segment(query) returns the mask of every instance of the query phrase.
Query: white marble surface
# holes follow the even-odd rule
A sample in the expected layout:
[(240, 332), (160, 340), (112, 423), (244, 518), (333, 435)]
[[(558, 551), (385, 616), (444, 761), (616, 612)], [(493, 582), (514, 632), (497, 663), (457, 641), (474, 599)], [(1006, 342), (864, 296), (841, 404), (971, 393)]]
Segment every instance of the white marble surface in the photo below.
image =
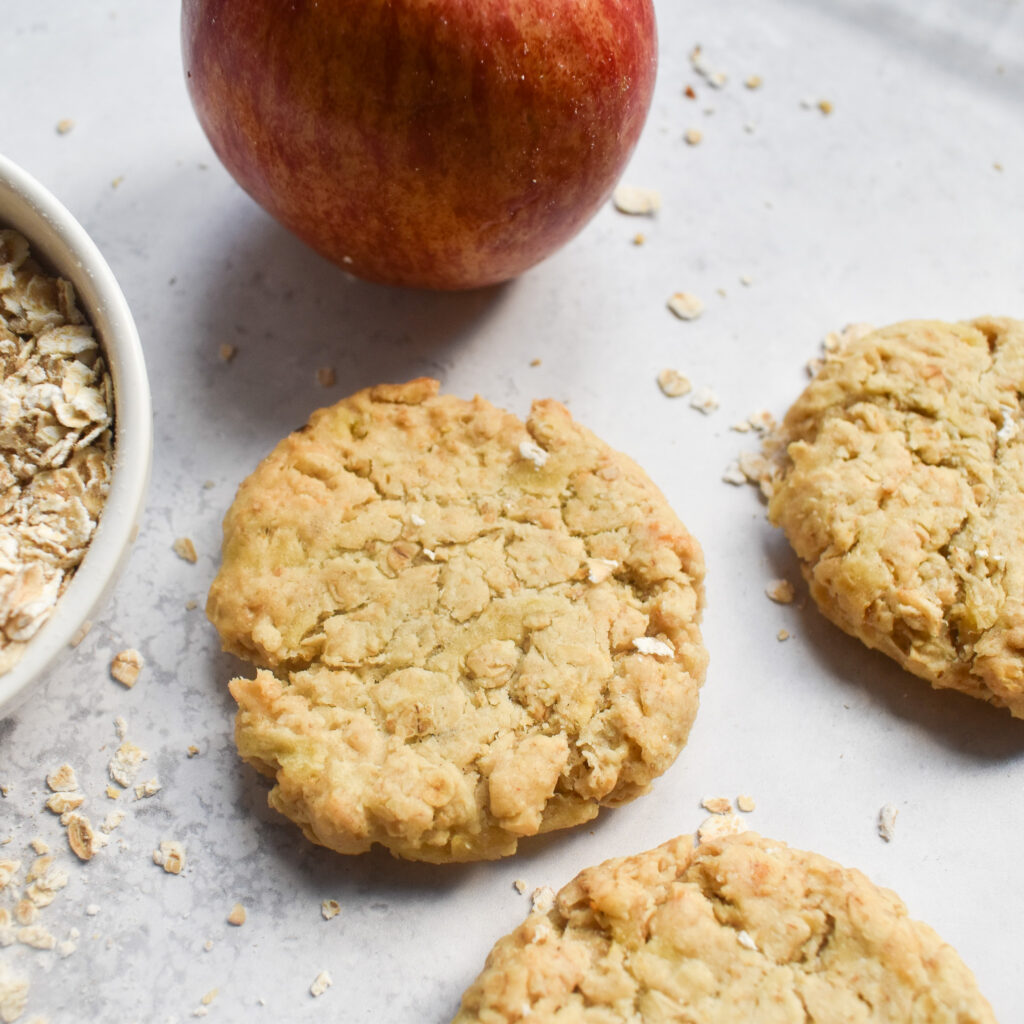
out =
[[(211, 1021), (447, 1021), (491, 945), (527, 912), (513, 880), (558, 886), (588, 863), (645, 848), (702, 822), (701, 796), (754, 794), (753, 828), (828, 855), (893, 888), (963, 954), (1003, 1022), (1020, 1019), (1024, 723), (962, 696), (938, 694), (835, 631), (809, 605), (775, 606), (763, 594), (770, 578), (799, 575), (784, 543), (766, 522), (755, 491), (722, 483), (723, 468), (751, 442), (728, 425), (762, 406), (781, 413), (805, 382), (803, 367), (826, 332), (847, 322), (1024, 313), (1024, 7), (1014, 0), (758, 0), (658, 0), (662, 54), (656, 104), (626, 179), (662, 190), (664, 209), (656, 221), (637, 223), (608, 208), (565, 250), (509, 286), (466, 295), (405, 294), (353, 282), (280, 230), (227, 178), (198, 128), (183, 87), (175, 2), (34, 0), (5, 6), (0, 149), (46, 184), (86, 225), (121, 281), (143, 337), (153, 389), (157, 449), (148, 512), (125, 577), (86, 641), (0, 729), (0, 839), (20, 858), (37, 835), (54, 845), (71, 881), (39, 918), (59, 938), (81, 933), (70, 957), (13, 945), (0, 957), (32, 984), (25, 1021), (185, 1022), (212, 990)], [(448, 868), (402, 864), (381, 853), (347, 859), (313, 847), (265, 807), (266, 785), (233, 754), (227, 679), (239, 666), (222, 654), (200, 607), (217, 564), (221, 517), (239, 481), (269, 447), (319, 405), (366, 384), (434, 373), (456, 394), (479, 393), (522, 414), (533, 396), (565, 399), (580, 420), (644, 464), (705, 547), (709, 570), (705, 636), (712, 660), (692, 741), (650, 795), (578, 831), (528, 843), (509, 862)], [(131, 804), (109, 847), (84, 866), (72, 861), (57, 821), (43, 810), (45, 772), (65, 760), (77, 767), (94, 822), (114, 806), (102, 796), (117, 715), (150, 757), (139, 777), (159, 776), (161, 793)], [(653, 378), (668, 365), (717, 390), (722, 408), (708, 416), (660, 395)], [(106, 663), (123, 646), (139, 647), (147, 667), (130, 692), (108, 679)], [(165, 837), (185, 842), (189, 867), (177, 878), (153, 865), (150, 852)], [(704, 296), (708, 312), (689, 325), (672, 318), (664, 302), (678, 288)], [(696, 43), (730, 80), (712, 91), (692, 73), (687, 55)], [(878, 838), (876, 816), (886, 802), (900, 810), (892, 843)], [(170, 545), (187, 534), (200, 552), (195, 566), (177, 558)], [(326, 391), (314, 379), (318, 367), (335, 367), (339, 384)], [(308, 988), (323, 969), (335, 984), (317, 1000)], [(235, 901), (249, 912), (241, 929), (224, 921)], [(338, 900), (342, 913), (325, 922), (320, 900)], [(217, 356), (223, 342), (239, 346), (230, 365)], [(705, 135), (696, 148), (681, 138), (693, 126)], [(751, 73), (764, 77), (758, 92), (742, 86)], [(802, 100), (834, 103), (830, 117)]]

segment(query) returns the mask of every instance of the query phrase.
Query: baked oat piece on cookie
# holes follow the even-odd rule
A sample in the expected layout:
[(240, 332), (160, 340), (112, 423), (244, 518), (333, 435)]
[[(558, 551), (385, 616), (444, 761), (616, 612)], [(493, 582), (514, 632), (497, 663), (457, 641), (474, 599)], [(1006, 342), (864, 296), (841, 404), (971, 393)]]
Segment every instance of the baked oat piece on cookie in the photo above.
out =
[(828, 619), (937, 687), (952, 688), (1024, 715), (1024, 322), (984, 317), (964, 324), (912, 320), (873, 332), (833, 354), (787, 414), (776, 439), (785, 456), (769, 505), (770, 520), (783, 528), (800, 559), (814, 600)]
[(437, 381), (423, 379), (365, 390), (313, 415), (307, 426), (284, 440), (242, 485), (224, 523), (223, 562), (206, 607), (226, 649), (260, 666), (254, 679), (233, 679), (230, 690), (239, 704), (235, 736), (241, 755), (275, 780), (269, 803), (299, 824), (309, 839), (348, 854), (380, 843), (401, 857), (438, 862), (494, 858), (513, 853), (520, 838), (590, 820), (602, 805), (619, 805), (645, 792), (681, 751), (694, 718), (707, 659), (698, 628), (703, 601), (701, 550), (641, 468), (582, 428), (556, 401), (536, 401), (527, 424), (482, 400), (439, 395)]
[(584, 871), (560, 891), (550, 912), (534, 911), (522, 925), (495, 945), (480, 976), (466, 992), (453, 1024), (691, 1024), (996, 1024), (969, 968), (927, 925), (911, 920), (897, 895), (873, 885), (865, 876), (825, 858), (747, 833), (706, 841), (695, 848), (692, 837), (685, 835), (637, 856), (612, 860)]

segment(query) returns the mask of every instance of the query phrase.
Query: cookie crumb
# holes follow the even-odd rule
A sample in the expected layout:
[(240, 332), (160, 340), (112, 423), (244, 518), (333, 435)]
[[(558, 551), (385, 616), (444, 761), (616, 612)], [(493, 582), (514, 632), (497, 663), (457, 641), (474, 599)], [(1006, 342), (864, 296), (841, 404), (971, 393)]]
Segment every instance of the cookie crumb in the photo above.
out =
[(690, 321), (697, 319), (704, 312), (704, 303), (700, 298), (690, 292), (680, 291), (672, 294), (667, 302), (668, 309), (679, 319)]
[(231, 362), (236, 357), (238, 350), (236, 345), (225, 343), (219, 346), (218, 355), (222, 362), (227, 363)]
[(37, 856), (41, 856), (50, 852), (49, 844), (45, 840), (40, 837), (35, 837), (30, 841), (30, 845)]
[(701, 802), (701, 806), (713, 814), (722, 815), (730, 813), (732, 809), (731, 801), (727, 798), (723, 797), (704, 797)]
[(790, 638), (790, 634), (787, 630), (783, 628), (778, 631), (777, 636), (777, 640), (780, 642), (784, 642)]
[(315, 997), (321, 996), (333, 983), (329, 973), (325, 970), (320, 972), (310, 987), (311, 994)]
[(549, 886), (541, 886), (534, 889), (531, 895), (532, 906), (532, 910), (537, 913), (546, 914), (553, 908), (555, 899), (555, 891)]
[(794, 601), (795, 595), (795, 590), (792, 583), (785, 579), (777, 579), (772, 581), (766, 586), (765, 591), (766, 595), (774, 602), (782, 604), (790, 604)]
[(645, 244), (646, 240), (646, 236), (641, 232), (637, 232), (633, 237), (631, 241), (634, 246), (641, 246)]
[(135, 799), (138, 800), (150, 798), (160, 791), (162, 787), (158, 779), (155, 777), (146, 781), (138, 783), (134, 786)]
[(88, 916), (92, 917), (98, 915), (100, 911), (100, 905), (93, 903), (87, 905), (84, 912)]
[(180, 537), (174, 541), (172, 547), (175, 553), (182, 559), (191, 563), (196, 563), (198, 558), (196, 549), (192, 540), (187, 537)]
[(763, 80), (761, 76), (757, 74), (751, 74), (744, 82), (744, 84), (747, 89), (754, 90), (761, 88), (763, 84)]
[(691, 146), (699, 145), (703, 140), (703, 135), (702, 131), (696, 128), (689, 128), (684, 135), (684, 139), (687, 144)]
[(239, 903), (235, 903), (229, 913), (226, 919), (229, 924), (236, 927), (240, 927), (246, 922), (247, 914), (243, 905)]
[(633, 647), (640, 653), (646, 655), (666, 657), (673, 657), (675, 653), (674, 648), (668, 643), (653, 637), (644, 636), (633, 639)]
[(666, 396), (671, 398), (683, 396), (692, 390), (692, 382), (683, 374), (673, 368), (664, 368), (657, 374), (657, 382), (660, 389)]
[(521, 895), (525, 894), (528, 886), (525, 880), (521, 879), (516, 879), (513, 884), (516, 891)]
[(817, 106), (821, 113), (826, 116), (830, 115), (834, 109), (832, 102), (826, 99), (823, 99), (818, 102)]
[(116, 654), (111, 663), (109, 671), (112, 678), (129, 689), (133, 687), (137, 681), (144, 664), (143, 656), (134, 648), (127, 648)]
[(145, 751), (125, 739), (117, 749), (114, 756), (108, 764), (108, 773), (111, 779), (119, 785), (126, 788), (131, 784), (141, 764), (148, 756)]
[(165, 872), (177, 875), (181, 873), (185, 866), (186, 860), (185, 850), (182, 844), (175, 840), (162, 840), (159, 848), (153, 851), (152, 858), (155, 864), (162, 867)]
[(742, 794), (736, 797), (736, 805), (739, 810), (744, 813), (749, 813), (754, 811), (756, 805), (753, 797), (747, 794)]
[(622, 184), (614, 190), (612, 198), (613, 204), (618, 211), (625, 214), (636, 216), (652, 216), (660, 210), (661, 204), (661, 195), (657, 190)]
[(56, 123), (55, 128), (57, 135), (65, 135), (69, 133), (73, 130), (75, 123), (72, 118), (62, 118)]
[(529, 366), (534, 367), (538, 367), (542, 365), (542, 360), (538, 357), (530, 359)]
[(200, 751), (199, 747), (193, 744), (187, 748), (187, 757), (191, 759), (198, 755), (199, 755)]
[(337, 916), (340, 912), (340, 905), (338, 901), (333, 899), (324, 899), (321, 904), (321, 913), (324, 920), (330, 920)]
[(325, 388), (333, 387), (336, 383), (336, 372), (332, 366), (318, 368), (316, 372), (316, 379), (319, 386)]
[(898, 814), (898, 810), (892, 803), (887, 803), (880, 810), (878, 818), (877, 828), (879, 836), (886, 842), (891, 842), (894, 836), (895, 822)]

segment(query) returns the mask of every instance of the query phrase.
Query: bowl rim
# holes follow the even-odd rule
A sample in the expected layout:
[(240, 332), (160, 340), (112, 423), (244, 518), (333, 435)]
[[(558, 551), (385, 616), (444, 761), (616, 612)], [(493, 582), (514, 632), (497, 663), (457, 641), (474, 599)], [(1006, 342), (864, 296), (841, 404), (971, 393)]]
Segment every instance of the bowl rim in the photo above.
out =
[(28, 239), (32, 255), (73, 284), (79, 305), (100, 341), (112, 381), (115, 411), (114, 460), (110, 489), (95, 532), (82, 561), (48, 619), (28, 643), (19, 661), (0, 678), (0, 719), (11, 713), (27, 697), (33, 683), (39, 682), (95, 614), (120, 575), (139, 528), (151, 473), (153, 433), (151, 399), (142, 346), (129, 306), (107, 262), (84, 228), (56, 197), (26, 171), (0, 153), (0, 226), (16, 229)]

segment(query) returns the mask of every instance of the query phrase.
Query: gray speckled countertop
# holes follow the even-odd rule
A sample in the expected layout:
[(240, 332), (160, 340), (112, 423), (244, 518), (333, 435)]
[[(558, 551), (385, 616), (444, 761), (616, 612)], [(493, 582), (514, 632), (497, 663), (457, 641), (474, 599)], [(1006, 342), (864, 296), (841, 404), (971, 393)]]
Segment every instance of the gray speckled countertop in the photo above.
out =
[[(831, 0), (658, 0), (662, 63), (654, 108), (626, 180), (662, 191), (662, 214), (641, 224), (607, 208), (565, 249), (509, 286), (463, 295), (405, 294), (352, 281), (283, 232), (235, 186), (214, 157), (188, 105), (179, 58), (177, 3), (32, 1), (5, 11), (0, 149), (47, 185), (87, 227), (122, 283), (142, 337), (154, 392), (156, 452), (148, 510), (125, 575), (85, 641), (0, 728), (0, 838), (4, 854), (29, 859), (32, 838), (49, 841), (71, 880), (39, 917), (70, 955), (13, 944), (0, 958), (32, 984), (24, 1021), (185, 1022), (198, 1010), (219, 1021), (447, 1022), (494, 940), (521, 920), (530, 902), (512, 883), (559, 886), (588, 863), (646, 848), (703, 821), (702, 796), (753, 794), (752, 828), (865, 870), (960, 950), (1003, 1022), (1020, 1015), (1024, 723), (965, 697), (936, 693), (836, 631), (804, 600), (781, 607), (763, 595), (770, 579), (800, 575), (752, 489), (721, 482), (726, 465), (756, 442), (728, 427), (760, 407), (781, 413), (806, 381), (803, 367), (828, 331), (854, 321), (1024, 313), (1024, 7), (1013, 0)], [(316, 406), (371, 383), (429, 373), (463, 396), (477, 392), (523, 415), (532, 397), (562, 398), (580, 420), (645, 466), (705, 548), (709, 571), (705, 636), (712, 660), (691, 742), (649, 795), (576, 831), (526, 843), (512, 861), (447, 868), (402, 864), (381, 853), (348, 859), (314, 847), (266, 807), (266, 785), (234, 755), (226, 680), (239, 666), (222, 653), (201, 609), (218, 560), (221, 518), (241, 477)], [(65, 760), (76, 767), (95, 822), (114, 805), (103, 796), (118, 716), (148, 756), (139, 778), (159, 777), (163, 789), (150, 799), (118, 802), (126, 818), (88, 865), (73, 860), (56, 819), (43, 810), (46, 773)], [(654, 378), (667, 365), (716, 390), (722, 406), (708, 416), (659, 393)], [(137, 686), (127, 691), (106, 674), (111, 655), (133, 645), (147, 660)], [(150, 856), (163, 838), (183, 841), (189, 861), (182, 876), (164, 874)], [(664, 302), (680, 288), (702, 295), (708, 310), (692, 324), (673, 319)], [(693, 74), (688, 55), (696, 43), (729, 80), (714, 91)], [(899, 810), (891, 843), (879, 838), (876, 818), (885, 803)], [(199, 562), (177, 558), (171, 544), (191, 536)], [(326, 969), (334, 984), (317, 999), (309, 986)], [(248, 910), (243, 927), (225, 922), (236, 901)], [(316, 370), (334, 367), (337, 386), (319, 387)], [(325, 921), (323, 899), (337, 899), (341, 913)], [(704, 132), (698, 147), (682, 141), (691, 126)], [(239, 349), (230, 364), (218, 356), (223, 343)]]

